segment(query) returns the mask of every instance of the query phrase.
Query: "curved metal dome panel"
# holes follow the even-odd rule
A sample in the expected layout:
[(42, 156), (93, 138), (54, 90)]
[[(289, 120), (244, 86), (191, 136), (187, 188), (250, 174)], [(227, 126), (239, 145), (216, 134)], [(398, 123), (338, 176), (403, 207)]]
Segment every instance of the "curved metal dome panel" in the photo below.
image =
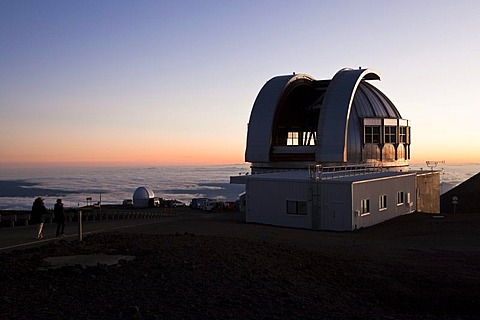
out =
[(360, 162), (362, 158), (362, 136), (363, 130), (362, 121), (359, 119), (357, 111), (355, 108), (351, 108), (350, 117), (348, 126), (347, 147), (347, 159), (349, 163), (356, 162)]
[(357, 110), (358, 117), (363, 118), (401, 118), (400, 114), (392, 102), (378, 89), (369, 83), (362, 81), (356, 90), (352, 106)]
[(363, 160), (363, 126), (362, 119), (367, 118), (378, 118), (401, 119), (401, 115), (393, 104), (381, 91), (371, 84), (364, 81), (361, 81), (356, 89), (351, 108), (348, 126), (347, 151), (347, 162), (359, 162)]
[(326, 93), (320, 115), (318, 127), (318, 144), (315, 159), (320, 162), (348, 162), (347, 149), (348, 127), (351, 107), (356, 90), (362, 79), (380, 79), (380, 75), (374, 71), (369, 69), (360, 69), (356, 70), (348, 69), (342, 69), (333, 77)]
[(268, 162), (271, 142), (271, 136), (275, 114), (278, 102), (283, 94), (285, 88), (294, 75), (286, 75), (284, 76), (278, 76), (271, 79), (262, 87), (254, 103), (250, 117), (247, 136), (247, 145), (245, 155), (246, 161), (253, 161)]

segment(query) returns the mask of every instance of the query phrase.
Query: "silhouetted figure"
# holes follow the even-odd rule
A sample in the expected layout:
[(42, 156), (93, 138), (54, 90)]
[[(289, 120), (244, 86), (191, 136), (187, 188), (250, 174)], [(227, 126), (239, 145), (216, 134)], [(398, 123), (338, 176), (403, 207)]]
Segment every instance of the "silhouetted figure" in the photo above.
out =
[(43, 237), (43, 229), (45, 221), (46, 218), (48, 214), (48, 210), (46, 208), (44, 203), (44, 199), (40, 197), (37, 197), (34, 202), (32, 206), (32, 221), (34, 224), (38, 223), (39, 225), (38, 226), (36, 239), (42, 239)]
[(54, 219), (57, 224), (56, 233), (56, 237), (63, 236), (64, 234), (65, 223), (66, 219), (64, 205), (63, 207), (62, 199), (57, 199), (57, 200), (54, 206)]

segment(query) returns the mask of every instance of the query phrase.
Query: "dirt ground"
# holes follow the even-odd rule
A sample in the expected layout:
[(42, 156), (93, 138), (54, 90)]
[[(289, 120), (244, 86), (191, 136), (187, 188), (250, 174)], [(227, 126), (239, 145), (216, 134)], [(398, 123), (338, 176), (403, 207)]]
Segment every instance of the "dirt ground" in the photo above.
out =
[[(57, 241), (39, 247), (0, 254), (0, 319), (480, 319), (480, 215), (470, 214), (445, 215), (441, 217), (424, 214), (413, 214), (396, 218), (376, 226), (352, 232), (322, 232), (243, 223), (242, 215), (232, 213), (203, 215), (182, 209), (176, 218), (159, 225), (90, 235), (80, 244), (70, 241)], [(118, 265), (72, 266), (50, 269), (44, 258), (95, 253), (101, 254), (135, 256), (133, 260), (121, 260)]]

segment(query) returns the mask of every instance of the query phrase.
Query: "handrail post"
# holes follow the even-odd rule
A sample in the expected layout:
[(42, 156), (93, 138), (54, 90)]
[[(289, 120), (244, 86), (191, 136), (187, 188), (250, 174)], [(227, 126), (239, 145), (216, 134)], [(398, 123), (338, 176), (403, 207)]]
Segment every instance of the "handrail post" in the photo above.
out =
[(78, 213), (78, 241), (81, 243), (83, 239), (83, 232), (82, 217), (82, 213), (81, 209)]

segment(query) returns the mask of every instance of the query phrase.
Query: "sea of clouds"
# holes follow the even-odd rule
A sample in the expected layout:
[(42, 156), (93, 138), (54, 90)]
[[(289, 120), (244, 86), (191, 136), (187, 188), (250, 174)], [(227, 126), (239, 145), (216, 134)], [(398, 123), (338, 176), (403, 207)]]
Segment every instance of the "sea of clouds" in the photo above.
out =
[(248, 165), (241, 164), (239, 165), (194, 167), (188, 166), (182, 167), (94, 168), (39, 168), (5, 169), (0, 172), (0, 209), (30, 210), (34, 198), (40, 196), (45, 197), (46, 207), (52, 207), (57, 198), (62, 198), (67, 208), (86, 205), (86, 198), (92, 198), (92, 203), (99, 202), (103, 204), (121, 204), (124, 199), (131, 199), (135, 190), (139, 187), (150, 187), (158, 198), (173, 199), (189, 204), (192, 198), (203, 197), (212, 198), (222, 201), (236, 201), (240, 193), (244, 191), (244, 185), (229, 184), (230, 176), (244, 174), (249, 171)]
[[(134, 167), (98, 168), (1, 168), (0, 173), (0, 209), (29, 210), (35, 197), (41, 196), (45, 198), (47, 207), (53, 207), (57, 198), (62, 198), (65, 206), (70, 207), (82, 206), (86, 204), (86, 199), (91, 197), (93, 203), (100, 201), (104, 204), (121, 204), (124, 199), (131, 199), (136, 188), (144, 186), (150, 187), (154, 191), (155, 196), (166, 199), (175, 199), (189, 204), (191, 199), (201, 197), (213, 198), (222, 201), (235, 201), (244, 190), (244, 185), (229, 184), (229, 177), (249, 172), (249, 164), (239, 164), (237, 165), (209, 166), (159, 167)], [(480, 164), (438, 164), (435, 170), (441, 170), (441, 192), (444, 193), (467, 179), (480, 172)], [(412, 164), (410, 170), (432, 170), (423, 164)]]

